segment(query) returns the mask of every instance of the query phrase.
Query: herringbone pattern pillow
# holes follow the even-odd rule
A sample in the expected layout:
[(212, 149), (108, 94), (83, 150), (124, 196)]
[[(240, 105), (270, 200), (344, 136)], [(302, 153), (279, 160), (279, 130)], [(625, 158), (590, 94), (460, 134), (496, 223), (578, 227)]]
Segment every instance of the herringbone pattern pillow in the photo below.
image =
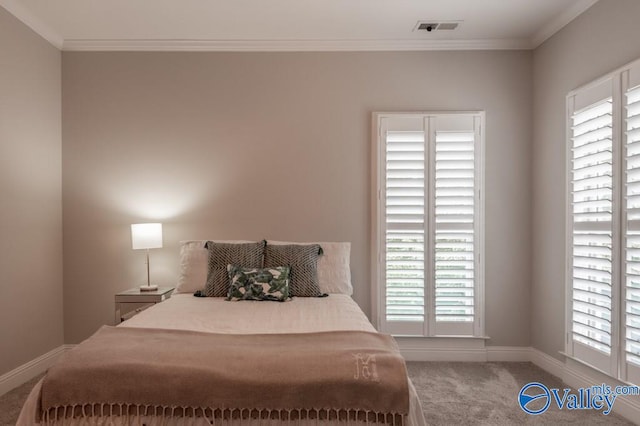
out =
[(228, 293), (230, 282), (227, 270), (229, 264), (243, 267), (254, 268), (258, 268), (262, 267), (262, 263), (266, 241), (242, 244), (220, 243), (209, 241), (205, 244), (208, 251), (208, 267), (207, 280), (205, 288), (205, 294), (209, 297), (226, 297)]
[(325, 295), (321, 291), (319, 287), (317, 268), (317, 261), (322, 252), (321, 246), (317, 244), (307, 245), (271, 245), (267, 244), (265, 251), (264, 264), (264, 268), (269, 268), (281, 266), (290, 266), (290, 272), (289, 276), (290, 282), (290, 295), (301, 297), (317, 297)]

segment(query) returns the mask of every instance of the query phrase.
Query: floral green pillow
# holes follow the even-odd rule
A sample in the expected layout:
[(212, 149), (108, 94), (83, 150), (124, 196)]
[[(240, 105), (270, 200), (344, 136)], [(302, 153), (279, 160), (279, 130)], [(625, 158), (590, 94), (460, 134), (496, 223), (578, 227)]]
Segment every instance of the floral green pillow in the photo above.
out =
[(288, 266), (265, 268), (250, 268), (231, 265), (227, 265), (227, 269), (230, 281), (230, 286), (226, 300), (255, 300), (286, 301), (289, 297), (289, 277), (290, 269)]

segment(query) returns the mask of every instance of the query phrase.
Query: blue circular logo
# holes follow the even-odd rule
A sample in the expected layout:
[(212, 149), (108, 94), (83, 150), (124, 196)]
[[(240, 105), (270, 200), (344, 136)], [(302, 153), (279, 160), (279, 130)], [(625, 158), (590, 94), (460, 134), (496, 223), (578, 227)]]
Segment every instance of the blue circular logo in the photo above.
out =
[[(533, 415), (538, 415), (543, 413), (550, 407), (551, 397), (549, 389), (543, 384), (536, 382), (531, 382), (522, 388), (519, 393), (518, 401), (522, 410), (528, 414)], [(543, 408), (537, 408), (541, 406)]]

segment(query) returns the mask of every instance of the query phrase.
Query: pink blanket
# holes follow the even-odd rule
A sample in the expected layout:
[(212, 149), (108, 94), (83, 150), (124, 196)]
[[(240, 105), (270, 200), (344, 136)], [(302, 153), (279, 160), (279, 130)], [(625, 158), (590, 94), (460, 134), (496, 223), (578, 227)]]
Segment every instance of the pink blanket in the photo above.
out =
[(358, 331), (341, 331), (295, 334), (230, 335), (170, 330), (131, 328), (118, 328), (105, 326), (88, 339), (64, 355), (58, 363), (49, 369), (43, 383), (40, 400), (43, 423), (54, 423), (56, 419), (133, 414), (153, 415), (165, 417), (200, 416), (215, 418), (273, 418), (286, 420), (299, 418), (342, 419), (355, 419), (402, 424), (409, 410), (409, 392), (405, 365), (394, 340), (389, 335)]

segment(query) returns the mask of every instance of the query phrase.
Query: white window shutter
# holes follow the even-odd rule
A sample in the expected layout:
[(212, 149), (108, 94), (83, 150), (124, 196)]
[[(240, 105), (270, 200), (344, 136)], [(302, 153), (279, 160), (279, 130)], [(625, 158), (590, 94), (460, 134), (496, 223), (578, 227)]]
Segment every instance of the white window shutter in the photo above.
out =
[(567, 234), (567, 334), (566, 351), (568, 355), (613, 377), (627, 383), (640, 384), (640, 59), (574, 91), (567, 96), (568, 177)]
[(386, 284), (386, 315), (388, 321), (415, 322), (424, 323), (425, 241), (425, 131), (400, 131), (388, 130), (386, 136)]
[(381, 258), (378, 275), (381, 282), (380, 309), (382, 313), (379, 317), (383, 331), (398, 335), (480, 335), (479, 289), (481, 272), (479, 265), (479, 215), (480, 149), (480, 114), (451, 113), (447, 114), (393, 114), (379, 118), (379, 149), (381, 174), (378, 207), (379, 223), (377, 243), (381, 252)]
[[(613, 113), (610, 81), (604, 83), (570, 100), (569, 134), (570, 138), (569, 169), (569, 210), (570, 214), (569, 279), (571, 283), (570, 302), (570, 336), (569, 353), (604, 371), (612, 373), (614, 368), (616, 352), (613, 339), (614, 332), (613, 309), (613, 284), (616, 267), (614, 263), (614, 251), (617, 243), (614, 228), (615, 203)], [(587, 100), (594, 103), (584, 105)], [(595, 99), (602, 96), (606, 98)]]
[(477, 165), (476, 158), (477, 134), (473, 115), (456, 117), (437, 117), (434, 134), (435, 144), (434, 220), (435, 233), (434, 237), (435, 311), (435, 333), (441, 335), (472, 335), (475, 316), (475, 283), (477, 272), (476, 228), (477, 194)]
[(625, 263), (624, 298), (623, 302), (624, 310), (624, 359), (625, 379), (633, 383), (640, 383), (640, 87), (634, 87), (626, 91), (623, 101), (624, 105), (623, 113), (624, 119), (625, 165), (624, 191), (626, 228), (625, 243)]

